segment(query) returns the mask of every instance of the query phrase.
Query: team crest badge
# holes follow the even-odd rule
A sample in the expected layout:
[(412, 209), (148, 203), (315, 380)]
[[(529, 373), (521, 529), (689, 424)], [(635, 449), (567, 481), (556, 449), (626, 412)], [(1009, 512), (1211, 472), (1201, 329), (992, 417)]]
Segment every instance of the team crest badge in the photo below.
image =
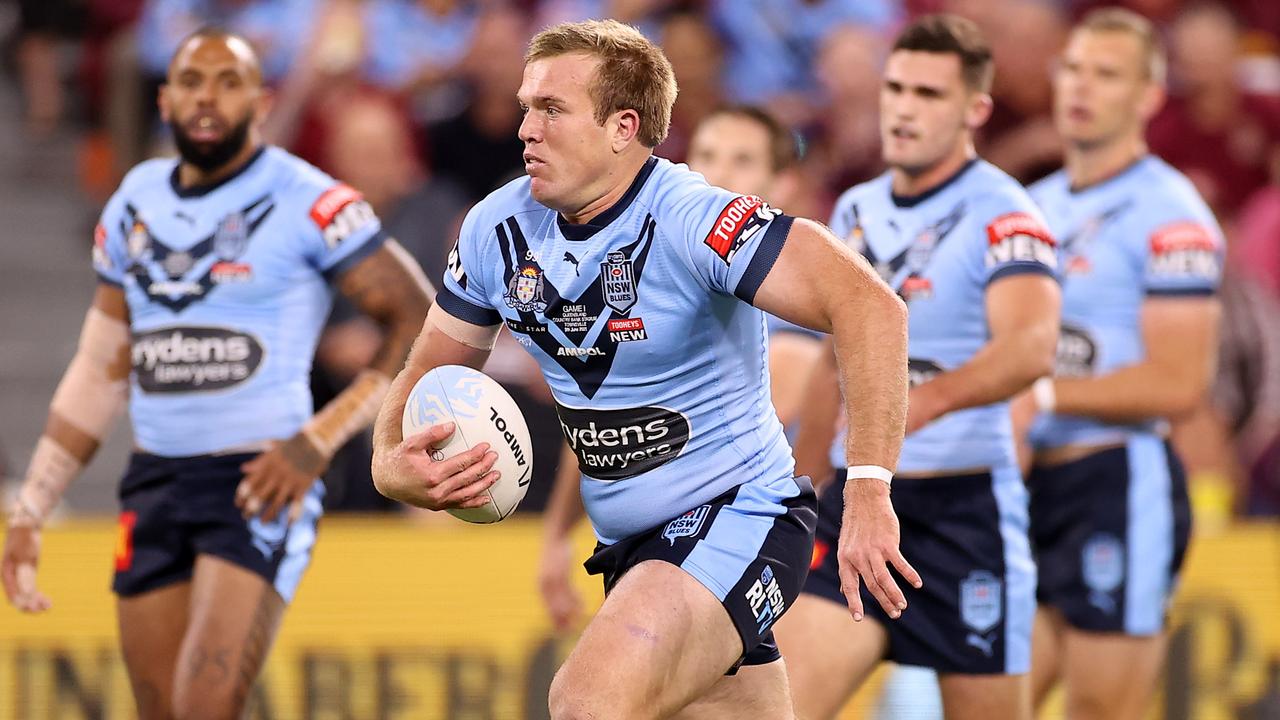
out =
[(1090, 538), (1082, 550), (1082, 573), (1085, 584), (1090, 590), (1089, 603), (1108, 614), (1114, 614), (1116, 610), (1116, 603), (1111, 594), (1120, 587), (1124, 577), (1124, 549), (1119, 539), (1108, 533), (1098, 533)]
[(632, 263), (620, 250), (608, 253), (605, 262), (600, 264), (605, 304), (620, 314), (626, 314), (637, 302), (637, 294)]
[(1002, 581), (987, 571), (972, 571), (960, 584), (960, 606), (961, 618), (968, 627), (979, 634), (985, 633), (993, 628), (1000, 622), (1002, 615)]
[(135, 220), (126, 242), (126, 247), (129, 257), (135, 261), (141, 259), (151, 247), (151, 238), (149, 232), (144, 223), (139, 220)]
[(234, 212), (223, 218), (215, 232), (213, 242), (215, 251), (222, 260), (230, 262), (235, 260), (244, 252), (248, 241), (248, 225), (242, 212)]
[(522, 312), (543, 312), (546, 308), (547, 304), (544, 298), (544, 281), (541, 269), (535, 264), (528, 264), (515, 273), (509, 283), (504, 299), (508, 306)]
[(695, 536), (702, 528), (710, 509), (710, 505), (703, 505), (669, 522), (663, 530), (662, 537), (668, 540), (673, 547), (676, 538)]
[(170, 252), (164, 259), (161, 264), (166, 273), (173, 277), (179, 277), (187, 273), (192, 267), (194, 263), (194, 259), (188, 252)]
[(935, 229), (931, 227), (924, 230), (918, 235), (907, 252), (906, 263), (912, 274), (918, 274), (923, 271), (928, 264), (938, 241), (938, 235)]

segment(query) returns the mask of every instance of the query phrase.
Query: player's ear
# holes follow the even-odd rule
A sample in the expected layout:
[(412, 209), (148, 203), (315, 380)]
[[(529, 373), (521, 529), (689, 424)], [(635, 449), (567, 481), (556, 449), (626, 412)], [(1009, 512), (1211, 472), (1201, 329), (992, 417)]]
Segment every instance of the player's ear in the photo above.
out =
[(1163, 85), (1156, 82), (1148, 82), (1142, 92), (1138, 107), (1139, 112), (1144, 125), (1155, 117), (1166, 101), (1166, 91)]
[(270, 90), (264, 86), (259, 89), (259, 95), (254, 102), (254, 116), (255, 123), (260, 124), (269, 116), (276, 100), (275, 94)]
[(640, 119), (638, 113), (633, 109), (624, 109), (617, 112), (610, 118), (609, 123), (611, 134), (611, 147), (614, 153), (622, 152), (630, 143), (637, 140), (640, 127)]
[(983, 126), (989, 119), (993, 110), (993, 99), (988, 93), (979, 93), (975, 92), (971, 96), (969, 107), (966, 114), (966, 123), (970, 130), (976, 130)]
[(156, 100), (160, 115), (161, 120), (166, 123), (171, 122), (171, 110), (169, 92), (169, 87), (167, 82), (159, 86)]

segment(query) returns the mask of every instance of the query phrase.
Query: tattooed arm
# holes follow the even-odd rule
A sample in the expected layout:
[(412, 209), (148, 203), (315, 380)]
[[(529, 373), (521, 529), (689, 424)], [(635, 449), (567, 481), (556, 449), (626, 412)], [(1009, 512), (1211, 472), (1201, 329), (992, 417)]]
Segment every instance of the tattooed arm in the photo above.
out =
[(248, 515), (262, 514), (264, 519), (271, 520), (280, 509), (300, 500), (316, 476), (324, 471), (337, 449), (372, 422), (393, 377), (402, 365), (422, 325), (430, 304), (431, 287), (415, 260), (394, 240), (388, 240), (385, 245), (342, 275), (336, 283), (339, 291), (383, 330), (383, 339), (369, 366), (360, 372), (348, 387), (319, 411), (297, 435), (244, 465), (245, 479), (237, 490), (236, 503)]

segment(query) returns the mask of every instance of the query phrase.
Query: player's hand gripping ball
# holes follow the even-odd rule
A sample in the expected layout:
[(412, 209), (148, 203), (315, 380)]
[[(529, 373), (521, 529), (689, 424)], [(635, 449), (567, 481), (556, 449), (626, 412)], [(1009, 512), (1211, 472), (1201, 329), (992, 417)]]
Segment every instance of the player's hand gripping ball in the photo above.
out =
[(491, 523), (500, 521), (512, 513), (525, 495), (532, 476), (532, 447), (525, 419), (513, 399), (497, 382), (480, 372), (464, 366), (446, 365), (429, 371), (415, 385), (409, 394), (402, 420), (402, 433), (407, 438), (437, 424), (454, 422), (457, 430), (446, 440), (432, 449), (432, 459), (440, 461), (465, 451), (485, 441), (498, 456), (492, 469), (500, 473), (500, 479), (485, 491), (490, 501), (484, 507), (446, 510), (452, 515), (470, 523)]

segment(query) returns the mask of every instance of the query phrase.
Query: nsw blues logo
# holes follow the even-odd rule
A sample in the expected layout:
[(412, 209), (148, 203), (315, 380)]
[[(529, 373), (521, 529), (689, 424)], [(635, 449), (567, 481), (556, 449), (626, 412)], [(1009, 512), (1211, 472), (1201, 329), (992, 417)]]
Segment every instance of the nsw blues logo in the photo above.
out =
[(1084, 581), (1089, 590), (1089, 603), (1106, 614), (1113, 615), (1117, 612), (1117, 604), (1113, 594), (1123, 582), (1125, 571), (1124, 548), (1120, 540), (1110, 533), (1097, 533), (1090, 538), (1082, 550), (1082, 573)]
[(673, 547), (675, 540), (680, 537), (689, 537), (697, 535), (700, 531), (709, 513), (710, 505), (703, 505), (669, 522), (663, 530), (662, 537), (668, 540)]
[(989, 658), (993, 656), (996, 634), (990, 632), (1000, 623), (1003, 613), (1003, 582), (990, 572), (978, 570), (970, 573), (960, 584), (960, 609), (961, 619), (970, 630), (966, 637), (966, 644), (976, 648)]
[(605, 262), (600, 265), (601, 270), (600, 275), (606, 305), (620, 314), (626, 314), (637, 302), (637, 293), (632, 264), (621, 251), (608, 252)]

